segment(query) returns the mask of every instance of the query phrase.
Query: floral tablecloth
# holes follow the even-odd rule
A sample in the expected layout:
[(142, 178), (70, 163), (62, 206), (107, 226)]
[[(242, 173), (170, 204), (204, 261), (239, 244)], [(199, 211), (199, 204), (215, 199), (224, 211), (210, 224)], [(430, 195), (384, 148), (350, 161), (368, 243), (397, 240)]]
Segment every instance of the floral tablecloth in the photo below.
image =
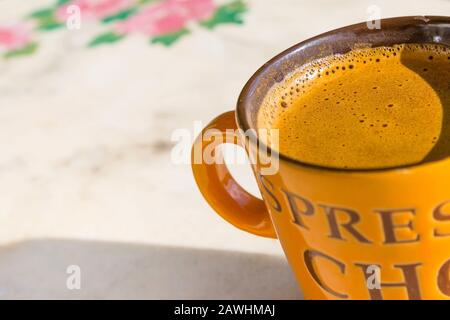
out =
[[(205, 123), (221, 112), (232, 109), (242, 86), (255, 70), (278, 52), (304, 39), (331, 29), (369, 19), (373, 8), (379, 8), (382, 17), (425, 14), (450, 15), (450, 0), (357, 1), (295, 0), (35, 0), (31, 1), (1, 0), (0, 6), (0, 218), (0, 298), (301, 298), (278, 242), (247, 235), (233, 228), (212, 212), (195, 187), (189, 165), (173, 163), (171, 156), (173, 131), (184, 127), (193, 133), (195, 120)], [(241, 177), (241, 183), (257, 195), (257, 190), (248, 167), (236, 165), (231, 169)], [(67, 284), (71, 266), (77, 266), (81, 272), (81, 289), (71, 288)]]

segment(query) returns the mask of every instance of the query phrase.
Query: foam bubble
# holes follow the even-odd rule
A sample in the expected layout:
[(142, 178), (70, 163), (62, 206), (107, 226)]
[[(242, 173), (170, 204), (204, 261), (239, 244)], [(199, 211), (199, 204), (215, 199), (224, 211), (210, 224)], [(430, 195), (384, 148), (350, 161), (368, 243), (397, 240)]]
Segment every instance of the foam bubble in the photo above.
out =
[[(403, 148), (413, 145), (427, 145), (423, 141), (439, 141), (430, 135), (439, 137), (442, 124), (442, 105), (448, 103), (449, 51), (446, 46), (407, 44), (386, 47), (359, 49), (343, 55), (336, 55), (316, 60), (284, 77), (284, 80), (273, 86), (265, 98), (258, 116), (258, 127), (279, 128), (281, 152), (303, 161), (332, 166), (361, 167), (381, 166), (375, 160), (370, 158), (366, 149), (382, 150), (375, 156), (388, 166), (420, 161), (430, 150), (426, 148), (417, 148), (405, 159), (398, 155), (399, 144)], [(350, 161), (344, 154), (337, 157), (325, 154), (337, 151), (335, 146), (347, 145), (347, 152), (353, 157), (365, 157), (367, 161)], [(442, 77), (435, 87), (430, 88), (430, 77)], [(371, 141), (375, 137), (383, 140), (383, 145)], [(299, 137), (294, 144), (287, 136)], [(396, 145), (387, 147), (388, 140), (394, 141)], [(397, 136), (405, 136), (399, 141), (395, 142)], [(425, 106), (428, 112), (422, 111)], [(320, 160), (316, 155), (321, 153)], [(397, 154), (392, 156), (388, 152)]]

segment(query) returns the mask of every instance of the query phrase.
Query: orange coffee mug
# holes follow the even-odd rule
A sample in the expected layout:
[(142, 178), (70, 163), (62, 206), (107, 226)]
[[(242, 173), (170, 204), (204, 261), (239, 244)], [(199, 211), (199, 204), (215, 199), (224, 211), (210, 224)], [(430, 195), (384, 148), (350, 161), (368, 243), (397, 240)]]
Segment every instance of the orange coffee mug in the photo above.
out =
[(274, 58), (255, 73), (244, 88), (239, 98), (236, 111), (227, 112), (214, 119), (203, 131), (194, 143), (192, 155), (192, 168), (198, 187), (209, 204), (226, 220), (238, 228), (260, 236), (279, 239), (289, 262), (307, 299), (450, 299), (450, 159), (383, 170), (338, 170), (310, 165), (291, 159), (272, 150), (270, 155), (279, 157), (276, 173), (266, 175), (257, 150), (252, 166), (264, 201), (252, 196), (236, 182), (222, 162), (196, 161), (195, 157), (209, 148), (214, 139), (207, 139), (206, 133), (212, 130), (228, 142), (244, 145), (251, 158), (257, 140), (239, 134), (255, 127), (256, 117), (261, 101), (272, 85), (306, 62), (333, 54), (348, 52), (357, 46), (388, 46), (404, 43), (437, 43), (450, 46), (450, 17), (421, 17), (381, 19), (381, 29), (370, 30), (366, 23), (357, 24), (323, 34), (294, 46)]

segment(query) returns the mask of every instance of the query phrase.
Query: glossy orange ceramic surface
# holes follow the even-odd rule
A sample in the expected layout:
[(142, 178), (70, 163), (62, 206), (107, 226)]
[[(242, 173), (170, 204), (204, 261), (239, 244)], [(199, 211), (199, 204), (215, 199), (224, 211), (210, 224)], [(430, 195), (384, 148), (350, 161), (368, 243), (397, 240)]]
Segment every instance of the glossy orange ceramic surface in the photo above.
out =
[[(239, 228), (258, 235), (278, 238), (289, 262), (307, 299), (450, 299), (450, 159), (417, 165), (381, 170), (336, 170), (306, 165), (280, 155), (278, 172), (269, 176), (262, 174), (262, 166), (258, 161), (252, 166), (264, 200), (255, 198), (239, 186), (223, 164), (193, 162), (192, 167), (196, 181), (204, 197), (223, 218)], [(227, 129), (248, 129), (252, 124), (249, 100), (257, 95), (255, 88), (264, 83), (263, 74), (271, 66), (265, 66), (248, 83), (239, 100), (236, 120), (234, 112), (227, 112), (212, 121), (194, 143), (193, 152), (204, 151), (210, 143), (203, 134), (212, 128), (227, 136)], [(398, 20), (390, 19), (387, 24), (393, 28), (398, 25), (413, 29), (418, 25), (422, 30), (424, 22), (416, 22), (416, 18), (402, 18)], [(448, 36), (450, 18), (440, 17), (435, 19), (437, 28), (431, 30), (445, 30), (440, 33)], [(244, 138), (236, 134), (231, 141), (241, 145)], [(300, 46), (284, 53), (283, 58), (297, 50), (302, 50)], [(269, 64), (275, 65), (281, 59), (280, 55)], [(342, 29), (333, 34), (343, 34)]]

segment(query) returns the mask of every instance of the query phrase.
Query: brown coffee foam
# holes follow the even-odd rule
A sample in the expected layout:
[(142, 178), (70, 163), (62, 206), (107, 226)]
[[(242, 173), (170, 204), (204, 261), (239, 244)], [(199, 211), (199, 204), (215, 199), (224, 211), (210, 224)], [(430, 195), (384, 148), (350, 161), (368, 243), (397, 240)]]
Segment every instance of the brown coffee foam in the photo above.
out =
[(444, 120), (449, 120), (444, 116), (448, 113), (449, 93), (449, 47), (436, 45), (408, 44), (389, 47), (359, 49), (344, 55), (337, 55), (314, 61), (287, 76), (284, 81), (275, 85), (265, 98), (258, 114), (258, 127), (280, 129), (279, 151), (297, 160), (325, 166), (344, 168), (378, 168), (405, 165), (424, 161), (438, 143), (443, 144), (440, 148), (439, 157), (448, 156), (448, 131), (442, 132)]

